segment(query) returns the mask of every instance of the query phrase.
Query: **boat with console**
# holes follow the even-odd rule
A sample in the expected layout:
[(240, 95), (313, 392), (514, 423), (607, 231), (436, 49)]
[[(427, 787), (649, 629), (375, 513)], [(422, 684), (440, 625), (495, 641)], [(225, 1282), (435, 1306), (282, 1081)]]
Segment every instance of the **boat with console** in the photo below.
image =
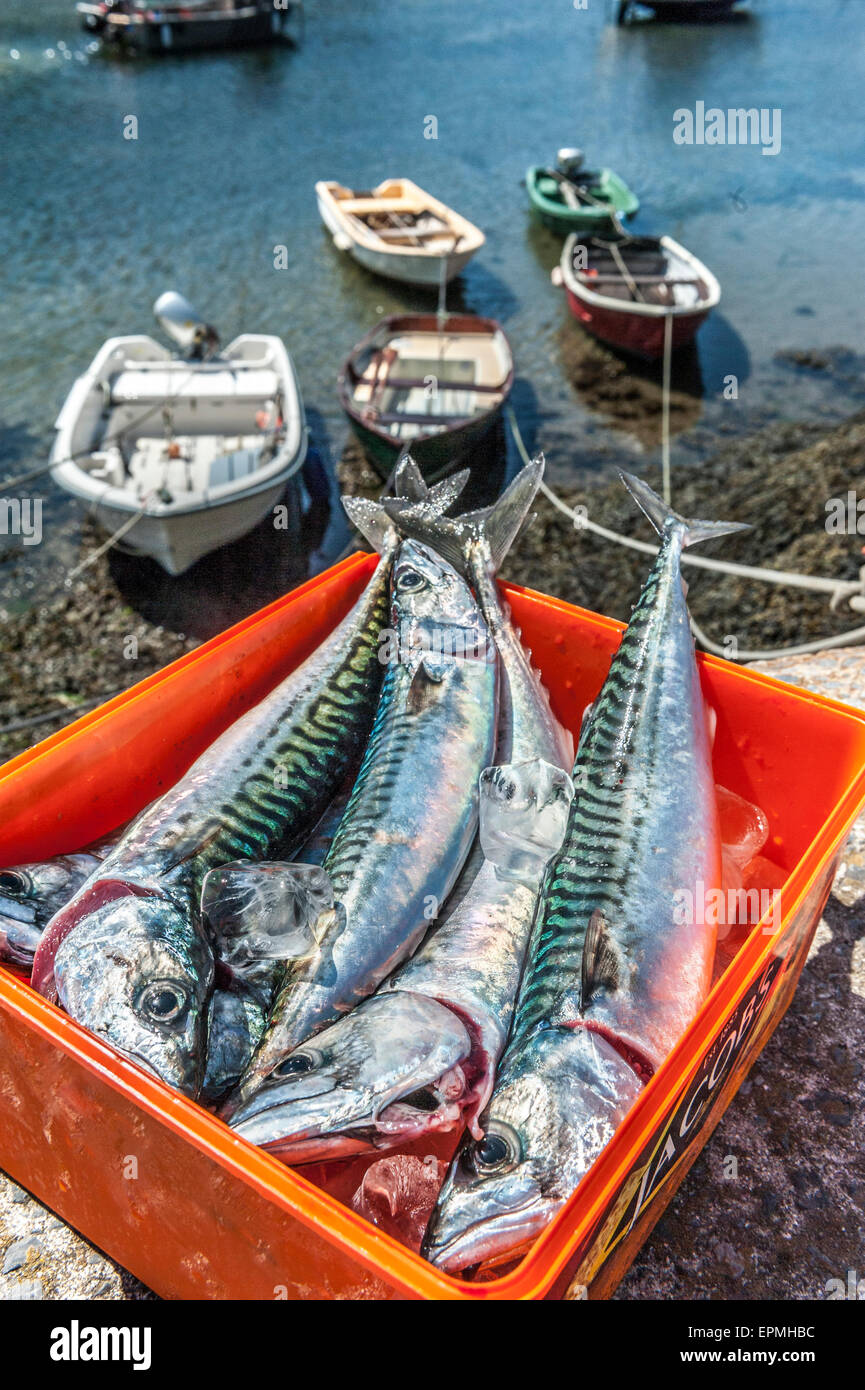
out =
[(152, 557), (171, 574), (180, 574), (205, 554), (249, 532), (278, 502), (290, 477), (302, 466), (307, 446), (307, 429), (299, 385), (290, 355), (279, 336), (242, 333), (220, 351), (216, 333), (180, 294), (169, 292), (157, 299), (153, 310), (164, 331), (181, 349), (177, 355), (147, 335), (115, 337), (105, 342), (84, 374), (76, 380), (57, 418), (51, 473), (56, 484), (87, 505), (120, 549)]
[(299, 0), (288, 0), (276, 5), (273, 0), (182, 0), (164, 0), (156, 6), (149, 0), (79, 0), (76, 6), (85, 30), (100, 37), (105, 43), (140, 51), (155, 53), (262, 43), (289, 36), (288, 26), (291, 15), (302, 8)]

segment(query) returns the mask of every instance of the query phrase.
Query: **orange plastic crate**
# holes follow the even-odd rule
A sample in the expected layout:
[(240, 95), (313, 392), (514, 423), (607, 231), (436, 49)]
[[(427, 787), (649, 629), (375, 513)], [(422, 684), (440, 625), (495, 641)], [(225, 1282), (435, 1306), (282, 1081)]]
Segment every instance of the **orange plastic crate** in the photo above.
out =
[[(447, 1277), (357, 1216), (344, 1203), (362, 1172), (345, 1163), (294, 1171), (233, 1134), (221, 1121), (143, 1072), (34, 993), (20, 977), (0, 968), (0, 1166), (154, 1290), (169, 1298), (409, 1297), (478, 1299), (604, 1296), (616, 1285), (788, 1005), (833, 877), (839, 846), (865, 801), (865, 715), (707, 656), (699, 660), (704, 691), (719, 715), (714, 754), (717, 781), (763, 806), (772, 825), (767, 855), (786, 871), (780, 928), (752, 930), (718, 981), (696, 1020), (637, 1101), (612, 1142), (565, 1207), (518, 1264), (500, 1277), (472, 1285)], [(123, 823), (175, 780), (216, 736), (298, 664), (346, 612), (372, 571), (375, 557), (355, 555), (0, 768), (0, 864), (9, 865), (74, 850)], [(516, 620), (547, 682), (557, 714), (576, 733), (585, 704), (598, 694), (622, 625), (545, 596), (506, 585)]]

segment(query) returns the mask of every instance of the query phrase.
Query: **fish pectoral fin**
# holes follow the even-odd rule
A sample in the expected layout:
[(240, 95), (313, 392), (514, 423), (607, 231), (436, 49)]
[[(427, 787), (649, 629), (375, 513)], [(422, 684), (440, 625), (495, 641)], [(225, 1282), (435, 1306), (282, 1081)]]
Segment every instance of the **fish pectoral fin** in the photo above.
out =
[(322, 867), (291, 862), (252, 863), (241, 861), (227, 864), (208, 872), (202, 885), (201, 912), (219, 955), (229, 963), (253, 960), (303, 960), (315, 952), (334, 911), (333, 887), (329, 875)]
[(210, 848), (222, 833), (223, 827), (220, 821), (215, 820), (202, 827), (198, 835), (181, 840), (176, 849), (175, 855), (164, 864), (161, 871), (161, 876), (166, 876), (181, 866)]
[(415, 715), (421, 714), (441, 698), (441, 687), (445, 677), (446, 663), (443, 659), (429, 656), (425, 656), (418, 665), (411, 682), (406, 700), (406, 709), (408, 713)]
[(619, 987), (621, 966), (619, 953), (609, 934), (608, 927), (602, 911), (596, 908), (591, 915), (586, 933), (581, 966), (581, 1011), (586, 1008), (595, 994), (602, 988), (614, 991)]

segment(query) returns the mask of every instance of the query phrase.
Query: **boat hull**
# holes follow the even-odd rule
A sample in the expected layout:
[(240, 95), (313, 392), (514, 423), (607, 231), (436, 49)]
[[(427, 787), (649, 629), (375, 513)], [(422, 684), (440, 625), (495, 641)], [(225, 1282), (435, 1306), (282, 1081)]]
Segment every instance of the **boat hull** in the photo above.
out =
[(460, 274), (478, 250), (481, 243), (440, 256), (397, 254), (367, 246), (353, 238), (346, 238), (347, 245), (343, 244), (345, 229), (328, 198), (317, 192), (317, 206), (323, 223), (334, 239), (337, 249), (349, 255), (366, 270), (382, 278), (423, 288), (437, 288), (442, 282), (449, 283)]
[[(627, 311), (611, 310), (588, 304), (568, 287), (566, 294), (569, 307), (575, 318), (596, 338), (623, 351), (651, 360), (662, 357), (664, 349), (665, 318), (646, 318)], [(672, 348), (675, 350), (691, 342), (710, 311), (700, 310), (690, 314), (678, 313), (672, 316)]]
[[(461, 428), (418, 438), (410, 442), (410, 452), (426, 480), (432, 482), (462, 466), (467, 456), (491, 431), (501, 417), (503, 405), (492, 410), (480, 420), (469, 422)], [(346, 411), (353, 431), (370, 464), (384, 481), (388, 481), (405, 444), (384, 437), (366, 426), (351, 412)]]
[(355, 260), (367, 270), (383, 278), (420, 287), (435, 288), (441, 283), (442, 274), (447, 284), (461, 273), (474, 254), (473, 249), (463, 253), (456, 253), (434, 260), (428, 258), (415, 260), (408, 257), (393, 257), (384, 252), (378, 252), (352, 243), (349, 252)]
[[(246, 535), (268, 515), (284, 495), (286, 484), (284, 479), (261, 492), (240, 497), (222, 505), (165, 517), (142, 515), (114, 546), (123, 552), (153, 559), (172, 576), (181, 575), (205, 555)], [(92, 513), (99, 525), (111, 535), (119, 530), (135, 513), (116, 507), (96, 505)]]
[(271, 6), (249, 7), (252, 12), (248, 14), (170, 18), (164, 10), (160, 18), (131, 23), (121, 22), (126, 17), (94, 13), (100, 8), (95, 5), (80, 5), (82, 26), (87, 32), (98, 34), (105, 43), (130, 50), (152, 54), (255, 45), (281, 39), (287, 35), (286, 22), (291, 10), (277, 10)]
[(698, 21), (723, 17), (731, 12), (739, 0), (625, 0), (620, 9), (623, 22), (632, 11), (643, 9), (652, 11), (658, 19), (674, 21)]
[(545, 195), (539, 184), (540, 169), (533, 165), (526, 174), (526, 184), (532, 210), (537, 219), (550, 230), (560, 235), (567, 235), (574, 231), (603, 232), (612, 228), (614, 218), (622, 219), (631, 217), (639, 210), (639, 201), (623, 181), (610, 171), (604, 170), (606, 188), (610, 201), (607, 207), (585, 206), (571, 209), (565, 203)]

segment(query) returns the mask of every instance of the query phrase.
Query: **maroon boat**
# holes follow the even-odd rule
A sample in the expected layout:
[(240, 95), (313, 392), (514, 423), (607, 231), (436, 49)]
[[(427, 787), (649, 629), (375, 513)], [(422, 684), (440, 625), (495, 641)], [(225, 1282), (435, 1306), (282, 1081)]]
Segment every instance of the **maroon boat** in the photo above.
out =
[(705, 319), (720, 300), (720, 284), (704, 264), (670, 237), (622, 237), (606, 238), (573, 235), (565, 242), (560, 263), (552, 272), (553, 283), (565, 288), (571, 312), (593, 336), (620, 349), (652, 360), (663, 355), (667, 320), (671, 321), (672, 349), (690, 342)]

